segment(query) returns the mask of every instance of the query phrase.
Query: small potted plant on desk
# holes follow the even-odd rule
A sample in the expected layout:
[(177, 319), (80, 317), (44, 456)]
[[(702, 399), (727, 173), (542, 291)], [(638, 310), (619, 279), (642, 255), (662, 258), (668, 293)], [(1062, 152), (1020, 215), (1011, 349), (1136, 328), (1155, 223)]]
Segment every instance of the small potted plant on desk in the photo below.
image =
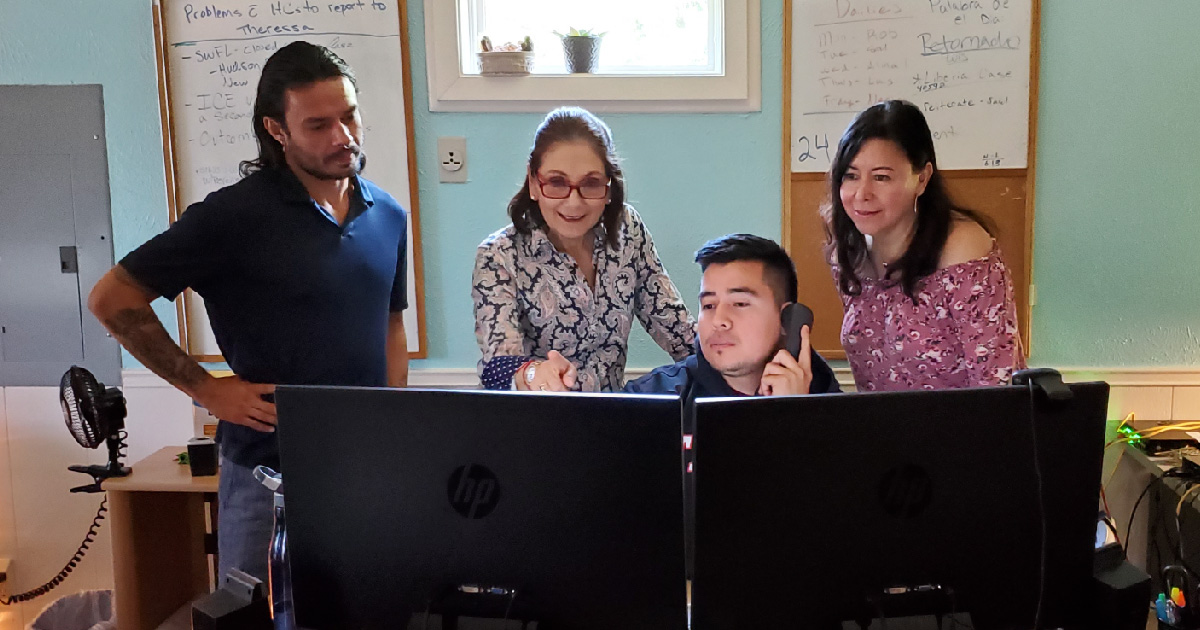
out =
[(481, 75), (492, 76), (516, 76), (529, 75), (532, 71), (534, 59), (533, 46), (531, 39), (528, 35), (518, 43), (509, 42), (494, 48), (489, 37), (484, 36), (481, 41), (481, 50), (478, 54)]
[(561, 39), (563, 46), (567, 68), (570, 73), (595, 73), (598, 61), (600, 44), (605, 33), (596, 33), (592, 30), (571, 28), (566, 34), (555, 32)]

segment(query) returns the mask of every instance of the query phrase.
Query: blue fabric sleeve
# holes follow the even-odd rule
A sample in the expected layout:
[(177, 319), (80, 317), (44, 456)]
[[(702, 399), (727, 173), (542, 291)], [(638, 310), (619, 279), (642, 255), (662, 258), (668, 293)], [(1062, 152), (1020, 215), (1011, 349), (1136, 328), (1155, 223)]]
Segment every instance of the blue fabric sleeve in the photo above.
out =
[(481, 376), (481, 382), (484, 388), (490, 390), (511, 390), (513, 377), (520, 366), (533, 358), (528, 356), (497, 356), (485, 363)]
[(186, 288), (190, 287), (202, 294), (207, 284), (231, 267), (226, 245), (229, 233), (235, 233), (239, 228), (233, 223), (234, 215), (219, 203), (214, 203), (211, 198), (189, 206), (169, 228), (126, 255), (119, 263), (134, 279), (147, 288), (168, 299), (173, 299)]

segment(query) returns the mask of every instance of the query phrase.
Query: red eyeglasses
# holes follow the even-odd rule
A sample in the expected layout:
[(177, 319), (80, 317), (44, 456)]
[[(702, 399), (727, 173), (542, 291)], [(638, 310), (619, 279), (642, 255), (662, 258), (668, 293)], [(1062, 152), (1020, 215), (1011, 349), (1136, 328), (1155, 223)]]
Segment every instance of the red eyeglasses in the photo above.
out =
[(609, 180), (602, 180), (598, 178), (588, 178), (575, 184), (570, 183), (566, 178), (556, 176), (545, 180), (540, 176), (536, 176), (542, 196), (551, 199), (568, 199), (573, 191), (577, 190), (581, 198), (594, 200), (607, 198), (610, 184)]

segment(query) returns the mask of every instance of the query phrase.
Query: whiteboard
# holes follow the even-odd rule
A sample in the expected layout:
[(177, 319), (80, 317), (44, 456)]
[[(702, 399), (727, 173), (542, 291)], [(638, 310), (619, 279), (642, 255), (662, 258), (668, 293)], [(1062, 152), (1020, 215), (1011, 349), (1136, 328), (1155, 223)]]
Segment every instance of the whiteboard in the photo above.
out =
[[(409, 353), (423, 353), (419, 292), (419, 236), (415, 228), (414, 183), (409, 176), (413, 150), (408, 113), (412, 96), (406, 93), (401, 31), (404, 19), (396, 0), (361, 0), (332, 2), (312, 0), (219, 0), (200, 3), (166, 0), (154, 4), (162, 23), (162, 61), (166, 68), (166, 105), (175, 188), (175, 205), (180, 211), (215, 190), (239, 181), (238, 163), (258, 156), (252, 125), (252, 111), (261, 68), (272, 53), (291, 42), (301, 39), (328, 47), (345, 60), (355, 72), (364, 127), (363, 147), (369, 164), (362, 174), (396, 198), (408, 212), (408, 306), (404, 318)], [(188, 290), (182, 302), (188, 354), (211, 359), (220, 354), (201, 297)]]
[(791, 172), (825, 172), (829, 168), (842, 134), (856, 113), (882, 100), (907, 99), (922, 109), (932, 130), (940, 169), (996, 169), (1027, 167), (1033, 0), (794, 0), (792, 6), (791, 139)]

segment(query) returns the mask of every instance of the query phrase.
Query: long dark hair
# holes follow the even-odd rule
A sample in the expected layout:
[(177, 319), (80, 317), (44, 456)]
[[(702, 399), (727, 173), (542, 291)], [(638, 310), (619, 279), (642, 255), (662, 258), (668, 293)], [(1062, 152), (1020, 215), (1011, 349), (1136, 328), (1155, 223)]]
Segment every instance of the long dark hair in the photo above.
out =
[(357, 94), (357, 83), (353, 72), (343, 59), (327, 48), (304, 41), (296, 41), (274, 52), (264, 65), (258, 85), (253, 111), (253, 127), (259, 150), (257, 159), (242, 161), (239, 170), (243, 177), (262, 169), (286, 169), (286, 162), (282, 145), (267, 131), (263, 119), (270, 116), (286, 129), (285, 110), (286, 91), (292, 88), (339, 77), (345, 77), (350, 81)]
[(827, 238), (827, 247), (837, 252), (835, 260), (839, 266), (838, 285), (843, 294), (858, 295), (861, 291), (861, 283), (858, 275), (868, 258), (866, 238), (856, 227), (843, 206), (840, 195), (842, 181), (852, 161), (869, 140), (880, 139), (890, 141), (904, 153), (915, 172), (930, 163), (934, 169), (923, 194), (918, 197), (915, 228), (910, 244), (900, 258), (889, 266), (884, 279), (898, 276), (904, 294), (915, 301), (915, 287), (918, 281), (936, 271), (953, 222), (960, 218), (973, 220), (992, 234), (990, 222), (978, 213), (953, 203), (946, 191), (943, 178), (937, 167), (932, 135), (925, 119), (919, 108), (907, 101), (890, 100), (871, 106), (857, 115), (842, 136), (828, 176), (829, 202), (822, 210)]
[(516, 230), (523, 234), (529, 234), (534, 227), (545, 229), (546, 225), (537, 202), (531, 198), (529, 174), (537, 174), (544, 154), (554, 143), (570, 141), (584, 141), (590, 145), (605, 164), (605, 175), (610, 180), (609, 197), (600, 221), (605, 228), (608, 245), (614, 249), (619, 249), (619, 230), (625, 214), (625, 183), (609, 127), (592, 113), (577, 107), (562, 107), (551, 111), (537, 128), (528, 163), (528, 169), (521, 188), (508, 204), (508, 213)]

